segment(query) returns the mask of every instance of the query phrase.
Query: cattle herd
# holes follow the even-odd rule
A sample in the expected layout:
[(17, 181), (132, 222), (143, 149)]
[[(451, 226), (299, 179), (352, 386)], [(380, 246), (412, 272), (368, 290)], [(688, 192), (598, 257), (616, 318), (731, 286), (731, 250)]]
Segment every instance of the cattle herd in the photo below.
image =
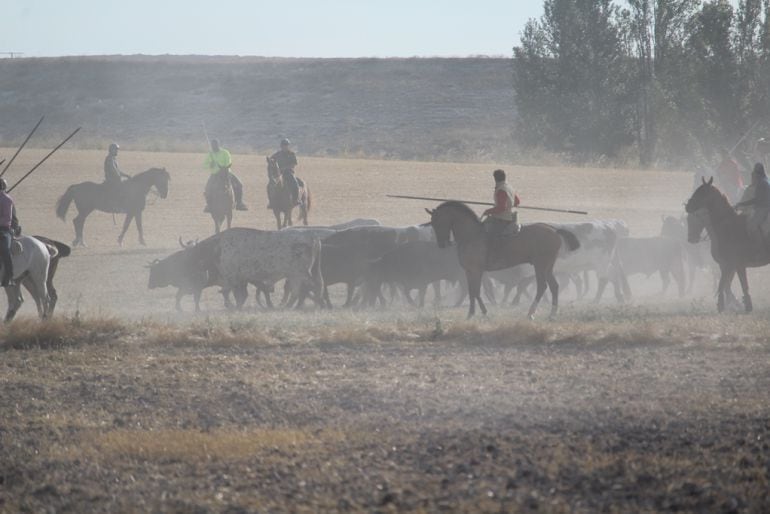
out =
[[(180, 242), (181, 249), (163, 259), (158, 259), (149, 264), (149, 289), (172, 287), (177, 288), (176, 309), (181, 310), (181, 298), (192, 294), (198, 312), (202, 290), (211, 287), (220, 287), (225, 307), (241, 309), (247, 301), (249, 284), (255, 288), (257, 305), (273, 308), (272, 295), (277, 284), (283, 281), (280, 306), (284, 308), (302, 307), (309, 301), (319, 308), (333, 308), (328, 287), (342, 283), (347, 288), (343, 307), (367, 308), (384, 307), (400, 302), (413, 306), (424, 307), (427, 291), (432, 290), (435, 305), (460, 305), (467, 296), (466, 277), (454, 248), (439, 249), (430, 224), (388, 228), (374, 219), (357, 219), (340, 225), (319, 227), (296, 227), (275, 231), (233, 228), (198, 242)], [(679, 295), (683, 296), (691, 289), (696, 270), (708, 267), (710, 260), (706, 243), (695, 245), (687, 243), (685, 221), (668, 216), (662, 220), (661, 236), (632, 239), (624, 221), (603, 220), (556, 225), (575, 234), (580, 242), (578, 251), (561, 253), (554, 271), (562, 287), (573, 285), (577, 299), (587, 299), (593, 276), (598, 284), (592, 299), (600, 301), (607, 285), (612, 285), (617, 302), (628, 302), (632, 294), (627, 277), (637, 274), (660, 276), (664, 294), (673, 278)], [(483, 283), (484, 294), (490, 301), (519, 302), (522, 296), (530, 296), (534, 277), (531, 265), (522, 265), (486, 274)], [(495, 293), (502, 288), (502, 297)]]

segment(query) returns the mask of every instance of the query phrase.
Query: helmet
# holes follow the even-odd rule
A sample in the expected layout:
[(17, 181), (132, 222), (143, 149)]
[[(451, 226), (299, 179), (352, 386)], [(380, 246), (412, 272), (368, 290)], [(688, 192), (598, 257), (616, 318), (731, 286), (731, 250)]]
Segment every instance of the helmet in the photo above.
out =
[(6, 191), (8, 186), (6, 181), (4, 178), (0, 178), (0, 191)]
[(118, 152), (119, 146), (117, 143), (111, 143), (108, 150), (110, 154), (114, 154)]
[(493, 172), (493, 176), (496, 182), (501, 182), (506, 180), (506, 176), (505, 172), (501, 169), (498, 169)]
[(291, 143), (289, 139), (286, 138), (282, 138), (284, 139), (281, 139), (280, 144), (282, 146), (289, 146)]

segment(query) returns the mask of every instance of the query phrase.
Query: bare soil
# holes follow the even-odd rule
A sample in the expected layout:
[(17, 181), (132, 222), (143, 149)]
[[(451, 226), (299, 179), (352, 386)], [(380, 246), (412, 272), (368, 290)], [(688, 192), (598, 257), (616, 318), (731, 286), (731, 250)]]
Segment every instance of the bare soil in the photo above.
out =
[[(166, 165), (173, 176), (168, 200), (155, 199), (146, 211), (146, 248), (138, 247), (133, 227), (121, 249), (109, 214), (94, 214), (85, 227), (89, 248), (75, 250), (59, 271), (60, 312), (52, 322), (38, 324), (31, 305), (24, 305), (20, 321), (0, 330), (0, 512), (438, 512), (654, 512), (767, 512), (770, 508), (770, 404), (770, 301), (767, 270), (752, 270), (756, 314), (716, 316), (709, 277), (700, 276), (695, 295), (682, 299), (657, 295), (659, 280), (634, 279), (635, 302), (627, 306), (581, 304), (566, 290), (561, 318), (554, 322), (521, 323), (524, 311), (495, 305), (488, 318), (464, 322), (464, 309), (393, 310), (386, 312), (261, 312), (250, 303), (245, 313), (227, 314), (216, 291), (206, 291), (203, 315), (173, 313), (173, 290), (147, 291), (145, 262), (174, 251), (178, 235), (188, 239), (210, 235), (213, 224), (202, 211), (202, 155), (126, 152), (119, 156), (124, 169), (130, 173)], [(310, 222), (321, 224), (371, 216), (393, 226), (425, 221), (424, 204), (386, 200), (384, 193), (424, 193), (484, 200), (490, 195), (491, 165), (449, 164), (300, 158), (300, 174), (308, 179), (318, 200)], [(504, 166), (526, 204), (588, 209), (594, 217), (625, 218), (635, 236), (656, 235), (662, 214), (679, 214), (690, 185), (690, 176), (676, 173)], [(102, 152), (63, 151), (19, 189), (16, 196), (24, 230), (70, 241), (73, 227), (54, 218), (54, 203), (69, 183), (101, 179)], [(236, 155), (236, 170), (245, 181), (250, 212), (237, 214), (236, 225), (272, 229), (271, 214), (265, 209), (263, 156)], [(30, 150), (11, 171), (11, 180), (43, 155)], [(522, 211), (525, 220), (572, 221), (576, 218)]]

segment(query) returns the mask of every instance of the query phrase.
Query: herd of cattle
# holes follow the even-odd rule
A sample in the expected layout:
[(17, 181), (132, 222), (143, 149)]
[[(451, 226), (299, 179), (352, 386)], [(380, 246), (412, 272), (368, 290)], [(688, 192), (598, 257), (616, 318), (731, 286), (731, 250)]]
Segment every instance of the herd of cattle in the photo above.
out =
[[(332, 308), (328, 287), (343, 283), (347, 288), (345, 307), (383, 307), (401, 299), (411, 305), (423, 306), (428, 288), (432, 287), (437, 305), (442, 304), (442, 284), (455, 286), (454, 305), (460, 305), (466, 297), (465, 273), (453, 248), (439, 249), (430, 226), (387, 227), (372, 219), (358, 219), (341, 225), (322, 227), (298, 227), (275, 231), (233, 228), (199, 242), (180, 242), (182, 248), (168, 257), (150, 263), (149, 288), (177, 287), (176, 308), (181, 309), (180, 301), (186, 295), (193, 295), (196, 311), (200, 309), (201, 292), (208, 287), (220, 287), (225, 306), (239, 308), (243, 307), (248, 297), (248, 285), (255, 286), (258, 305), (273, 307), (271, 296), (277, 283), (284, 280), (281, 307), (301, 307), (308, 299), (321, 308)], [(618, 302), (625, 302), (632, 296), (627, 277), (637, 274), (660, 275), (664, 293), (673, 277), (681, 297), (691, 289), (696, 269), (709, 267), (712, 262), (707, 243), (693, 245), (686, 242), (686, 227), (681, 219), (665, 217), (660, 237), (632, 238), (625, 223), (616, 219), (557, 225), (574, 233), (582, 245), (578, 251), (563, 254), (556, 263), (555, 271), (562, 285), (574, 284), (578, 300), (587, 297), (591, 272), (599, 279), (594, 299), (600, 300), (607, 285), (612, 284)], [(531, 265), (522, 266), (485, 274), (484, 293), (494, 303), (498, 286), (503, 288), (503, 303), (515, 291), (513, 303), (517, 303), (535, 281)]]

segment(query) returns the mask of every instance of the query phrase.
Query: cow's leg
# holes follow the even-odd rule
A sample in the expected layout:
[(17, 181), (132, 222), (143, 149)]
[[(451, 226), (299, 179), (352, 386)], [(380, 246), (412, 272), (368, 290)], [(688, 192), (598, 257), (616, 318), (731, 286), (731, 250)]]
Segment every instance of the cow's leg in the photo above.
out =
[(432, 288), (434, 293), (434, 297), (433, 304), (437, 308), (441, 306), (442, 302), (441, 291), (441, 280), (432, 283)]
[(195, 312), (197, 313), (201, 312), (200, 306), (200, 302), (202, 293), (202, 289), (201, 288), (197, 288), (193, 291), (193, 295), (195, 306)]
[(128, 229), (133, 218), (133, 214), (127, 213), (125, 217), (122, 229), (117, 241), (120, 246), (122, 246), (125, 235)]
[(424, 285), (419, 288), (418, 289), (418, 305), (420, 309), (424, 308), (426, 294), (427, 292), (427, 285)]
[(746, 313), (751, 313), (753, 310), (753, 305), (749, 290), (749, 286), (746, 267), (742, 267), (737, 270), (737, 272), (742, 289), (743, 293), (743, 301)]
[(178, 312), (182, 312), (181, 301), (182, 297), (183, 298), (184, 294), (183, 290), (179, 287), (175, 296), (175, 307)]
[(236, 286), (232, 288), (233, 295), (235, 300), (236, 308), (238, 310), (242, 309), (245, 303), (248, 296), (247, 284), (243, 283)]
[(233, 215), (232, 212), (229, 212), (226, 217), (227, 229), (230, 229), (232, 224), (232, 219)]
[(661, 296), (665, 295), (667, 291), (670, 284), (671, 279), (670, 274), (668, 270), (661, 269), (659, 272), (662, 282), (662, 287)]
[[(530, 307), (528, 314), (528, 319), (534, 319), (538, 306), (546, 290), (548, 279), (544, 270), (536, 268), (535, 270), (536, 286), (536, 295)], [(558, 282), (557, 284), (557, 291), (558, 289)]]
[(273, 211), (277, 226), (277, 230), (280, 230), (282, 227), (281, 217), (281, 213), (278, 211), (274, 209)]

